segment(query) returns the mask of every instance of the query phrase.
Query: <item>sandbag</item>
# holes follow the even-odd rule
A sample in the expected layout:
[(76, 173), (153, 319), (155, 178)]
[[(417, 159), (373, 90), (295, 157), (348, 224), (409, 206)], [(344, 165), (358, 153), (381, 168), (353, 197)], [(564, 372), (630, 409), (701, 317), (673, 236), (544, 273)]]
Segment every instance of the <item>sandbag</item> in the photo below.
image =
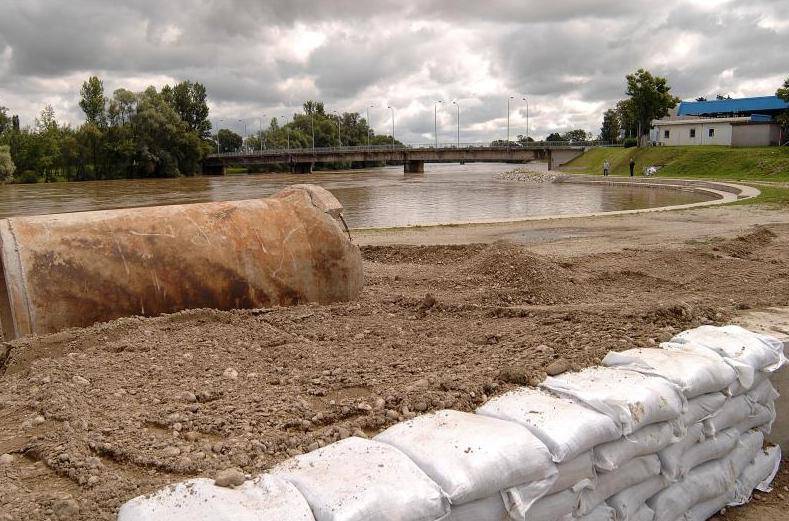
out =
[(725, 391), (727, 395), (732, 395), (737, 394), (738, 389), (748, 390), (754, 383), (755, 374), (759, 371), (751, 365), (738, 359), (721, 356), (718, 352), (705, 346), (694, 343), (677, 343), (672, 341), (659, 344), (661, 349), (690, 353), (710, 358), (714, 360), (722, 360), (733, 368), (737, 374), (737, 382), (733, 384)]
[(657, 455), (648, 455), (635, 458), (615, 471), (598, 474), (598, 481), (595, 489), (582, 491), (580, 495), (578, 513), (582, 515), (589, 513), (596, 507), (615, 494), (660, 473), (660, 462)]
[(602, 367), (591, 367), (575, 373), (566, 373), (556, 377), (549, 377), (540, 385), (555, 393), (576, 399), (611, 418), (621, 426), (623, 435), (628, 435), (645, 426), (656, 422), (677, 420), (686, 403), (683, 395), (677, 386), (660, 377), (649, 376), (633, 371)]
[(754, 411), (754, 407), (744, 394), (728, 399), (724, 405), (715, 413), (707, 419), (703, 421), (704, 427), (704, 432), (706, 436), (713, 436), (720, 432), (733, 426), (753, 415)]
[(646, 505), (647, 500), (668, 486), (669, 482), (663, 475), (657, 475), (629, 487), (615, 494), (606, 500), (606, 503), (616, 511), (618, 521), (633, 521), (644, 515), (641, 511)]
[(703, 423), (695, 423), (688, 428), (685, 436), (678, 441), (669, 445), (658, 452), (662, 468), (662, 474), (671, 481), (676, 481), (683, 478), (686, 473), (689, 469), (685, 465), (683, 460), (685, 453), (692, 447), (704, 441)]
[(587, 407), (570, 398), (557, 396), (537, 389), (519, 388), (492, 399), (476, 410), (477, 414), (508, 420), (522, 425), (528, 429), (547, 446), (555, 462), (564, 462), (572, 459), (600, 444), (617, 439), (622, 435), (621, 430), (611, 418)]
[(735, 424), (735, 428), (742, 433), (744, 433), (751, 429), (757, 429), (765, 434), (769, 434), (773, 423), (776, 417), (776, 413), (774, 403), (770, 403), (766, 406), (756, 403), (752, 405), (753, 412), (745, 419)]
[(615, 521), (615, 511), (608, 506), (603, 504), (604, 505), (600, 505), (591, 512), (578, 518), (564, 519), (561, 521)]
[(513, 497), (506, 491), (503, 495), (505, 505), (510, 516), (513, 520), (520, 521), (555, 521), (562, 519), (566, 516), (572, 516), (576, 511), (578, 507), (579, 493), (567, 488), (566, 490), (553, 494), (545, 496), (531, 504), (528, 509), (521, 508), (513, 501)]
[(691, 470), (683, 480), (673, 484), (659, 492), (646, 502), (655, 512), (655, 521), (675, 521), (692, 507), (698, 503), (725, 493), (734, 486), (735, 478), (730, 460), (724, 459), (706, 463)]
[(623, 464), (635, 457), (656, 453), (674, 441), (674, 427), (668, 422), (662, 422), (647, 426), (618, 440), (599, 445), (594, 450), (595, 465), (599, 470), (612, 471), (618, 468)]
[(735, 396), (747, 393), (756, 388), (769, 379), (770, 373), (762, 371), (754, 371), (752, 380), (747, 386), (738, 380), (738, 381), (731, 385), (728, 394), (731, 396)]
[(511, 519), (508, 514), (504, 505), (501, 493), (497, 493), (491, 496), (460, 505), (452, 505), (448, 521), (506, 521)]
[(676, 474), (669, 476), (664, 467), (664, 474), (673, 479), (680, 479), (687, 475), (690, 470), (706, 462), (721, 458), (730, 453), (736, 446), (740, 437), (740, 432), (735, 428), (730, 428), (719, 433), (714, 437), (695, 444), (688, 448), (684, 453), (680, 464), (675, 470)]
[(602, 366), (617, 367), (664, 378), (677, 385), (682, 391), (686, 398), (692, 398), (703, 394), (722, 391), (728, 387), (737, 380), (737, 374), (733, 368), (721, 359), (716, 359), (687, 352), (666, 350), (657, 348), (638, 348), (620, 352), (609, 352), (602, 361)]
[(524, 503), (529, 504), (546, 493), (557, 479), (557, 471), (546, 446), (527, 429), (519, 424), (490, 417), (451, 410), (443, 410), (396, 424), (376, 436), (375, 440), (396, 447), (410, 458), (447, 493), (452, 504), (458, 505), (486, 497), (503, 490), (517, 485), (528, 484), (528, 494), (520, 498)]
[(644, 504), (630, 519), (629, 521), (653, 521), (655, 514), (654, 512), (648, 505)]
[(680, 521), (705, 521), (716, 514), (721, 510), (727, 506), (733, 496), (733, 492), (730, 491), (713, 498), (700, 503), (691, 508)]
[(736, 325), (719, 326), (704, 325), (697, 328), (683, 332), (672, 338), (670, 342), (683, 343), (691, 343), (703, 346), (716, 352), (723, 357), (739, 361), (748, 364), (756, 370), (772, 372), (780, 368), (786, 361), (783, 350), (783, 342), (774, 337), (755, 333)]
[(780, 447), (776, 445), (759, 451), (753, 461), (736, 480), (736, 487), (733, 499), (728, 504), (732, 506), (741, 505), (747, 503), (750, 499), (754, 489), (766, 492), (771, 491), (771, 484), (780, 466), (781, 460), (781, 451)]
[(308, 453), (294, 457), (279, 464), (270, 473), (289, 481), (304, 495), (312, 510), (316, 521), (365, 521), (371, 519), (386, 521), (418, 520), (423, 521), (436, 521), (445, 519), (449, 513), (449, 501), (443, 491), (403, 453), (387, 444), (355, 437), (350, 437)]
[(780, 395), (769, 379), (765, 379), (746, 393), (747, 398), (753, 403), (757, 403), (765, 406), (775, 401)]
[(585, 488), (595, 488), (597, 477), (594, 464), (593, 451), (588, 451), (565, 463), (557, 464), (557, 478), (553, 485), (547, 494), (552, 494), (570, 488), (578, 491)]
[(194, 479), (171, 485), (151, 494), (140, 496), (125, 503), (118, 512), (118, 521), (284, 521), (313, 521), (314, 517), (307, 502), (300, 492), (291, 484), (277, 477), (264, 474), (235, 488), (219, 487), (214, 485), (214, 480), (204, 478)]
[(686, 426), (693, 425), (709, 417), (718, 410), (726, 403), (727, 397), (725, 394), (719, 392), (700, 395), (692, 399), (688, 400), (686, 410), (682, 413), (681, 418), (682, 424)]
[(731, 464), (735, 477), (739, 477), (751, 463), (762, 448), (764, 441), (764, 435), (758, 431), (749, 431), (742, 435), (737, 446), (726, 458)]

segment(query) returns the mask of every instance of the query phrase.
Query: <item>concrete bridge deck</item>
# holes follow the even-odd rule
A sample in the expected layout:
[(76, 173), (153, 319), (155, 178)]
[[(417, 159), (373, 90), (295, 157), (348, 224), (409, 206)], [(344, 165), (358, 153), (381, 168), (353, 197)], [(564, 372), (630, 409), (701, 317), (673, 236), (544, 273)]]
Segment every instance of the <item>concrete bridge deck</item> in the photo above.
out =
[(576, 144), (559, 143), (555, 144), (547, 142), (525, 146), (489, 146), (476, 144), (455, 146), (393, 146), (385, 145), (290, 149), (273, 149), (212, 154), (204, 158), (203, 169), (205, 174), (222, 175), (226, 166), (239, 165), (288, 164), (293, 171), (301, 173), (310, 173), (315, 163), (363, 162), (403, 162), (405, 173), (415, 173), (424, 172), (424, 162), (525, 162), (537, 160), (548, 162), (550, 168), (561, 165), (582, 154), (591, 145), (582, 143)]

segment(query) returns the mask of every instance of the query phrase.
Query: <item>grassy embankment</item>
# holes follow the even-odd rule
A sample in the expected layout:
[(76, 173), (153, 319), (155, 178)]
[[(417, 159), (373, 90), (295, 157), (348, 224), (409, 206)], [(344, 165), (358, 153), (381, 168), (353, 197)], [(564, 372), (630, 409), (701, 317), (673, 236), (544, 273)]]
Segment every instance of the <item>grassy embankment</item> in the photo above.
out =
[(757, 198), (742, 202), (771, 203), (789, 205), (789, 147), (770, 147), (736, 148), (716, 146), (687, 146), (683, 147), (619, 148), (594, 148), (562, 167), (567, 173), (601, 174), (603, 161), (607, 158), (611, 165), (611, 175), (629, 176), (629, 161), (632, 156), (636, 162), (636, 172), (639, 176), (645, 167), (652, 165), (660, 167), (657, 176), (663, 177), (715, 179), (725, 181), (740, 181), (746, 184), (752, 184), (761, 190), (762, 194)]

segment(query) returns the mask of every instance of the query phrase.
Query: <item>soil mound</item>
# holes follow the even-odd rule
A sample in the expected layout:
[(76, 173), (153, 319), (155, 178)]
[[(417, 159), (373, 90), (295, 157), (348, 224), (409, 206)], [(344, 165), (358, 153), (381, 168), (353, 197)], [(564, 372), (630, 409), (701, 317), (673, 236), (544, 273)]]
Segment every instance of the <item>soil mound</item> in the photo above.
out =
[(367, 261), (388, 264), (410, 263), (415, 264), (433, 264), (437, 265), (454, 264), (468, 257), (469, 253), (480, 252), (489, 246), (482, 244), (472, 244), (470, 245), (411, 246), (363, 246), (361, 250), (363, 259)]
[(532, 254), (523, 248), (507, 242), (496, 242), (469, 259), (461, 265), (460, 272), (468, 277), (469, 281), (478, 283), (484, 289), (483, 300), (488, 304), (516, 305), (521, 304), (551, 304), (564, 303), (577, 299), (579, 290), (576, 285), (571, 271), (548, 257)]
[(753, 231), (746, 234), (740, 235), (733, 239), (723, 241), (717, 248), (719, 250), (732, 257), (741, 258), (745, 258), (751, 255), (757, 250), (771, 243), (777, 237), (775, 233), (763, 226), (756, 226)]

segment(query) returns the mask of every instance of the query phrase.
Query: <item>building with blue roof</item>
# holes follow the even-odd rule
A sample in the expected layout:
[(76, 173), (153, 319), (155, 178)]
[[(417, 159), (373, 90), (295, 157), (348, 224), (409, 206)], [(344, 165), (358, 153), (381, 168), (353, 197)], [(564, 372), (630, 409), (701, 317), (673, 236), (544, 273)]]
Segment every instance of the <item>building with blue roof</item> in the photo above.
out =
[(674, 115), (652, 122), (651, 140), (654, 144), (667, 146), (686, 145), (762, 146), (779, 145), (789, 138), (782, 135), (782, 130), (774, 118), (789, 109), (789, 103), (775, 96), (763, 96), (737, 99), (720, 99), (705, 101), (681, 101)]

